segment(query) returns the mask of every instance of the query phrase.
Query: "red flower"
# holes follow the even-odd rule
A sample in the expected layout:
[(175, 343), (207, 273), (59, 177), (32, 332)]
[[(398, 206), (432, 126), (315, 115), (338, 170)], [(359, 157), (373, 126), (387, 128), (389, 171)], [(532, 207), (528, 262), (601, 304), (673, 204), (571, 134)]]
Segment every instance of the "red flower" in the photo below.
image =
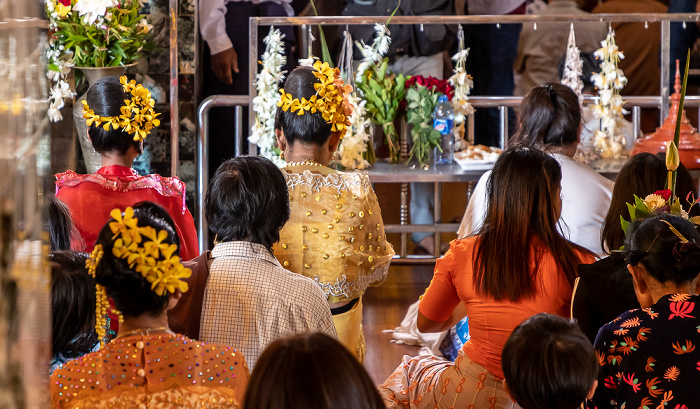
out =
[(64, 6), (70, 6), (71, 4), (71, 0), (59, 0), (60, 3)]
[(667, 189), (662, 189), (664, 190), (659, 190), (653, 193), (662, 197), (663, 197), (664, 200), (667, 201), (671, 198), (671, 190)]
[(612, 375), (611, 375), (606, 378), (605, 377), (604, 383), (605, 387), (609, 389), (614, 389), (615, 391), (618, 387), (618, 385)]
[(695, 302), (674, 302), (670, 304), (670, 309), (672, 313), (669, 318), (669, 320), (675, 317), (686, 318), (696, 318), (690, 314), (694, 308)]

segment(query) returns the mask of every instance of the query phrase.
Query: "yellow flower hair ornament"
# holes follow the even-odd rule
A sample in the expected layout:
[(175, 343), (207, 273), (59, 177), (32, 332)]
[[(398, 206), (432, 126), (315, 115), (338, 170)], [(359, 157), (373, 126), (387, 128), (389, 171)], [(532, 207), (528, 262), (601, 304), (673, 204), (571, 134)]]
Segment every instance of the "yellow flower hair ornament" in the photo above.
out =
[(178, 290), (185, 293), (188, 289), (188, 284), (181, 279), (191, 277), (191, 270), (182, 265), (178, 256), (174, 254), (177, 249), (175, 244), (163, 243), (168, 236), (168, 232), (164, 230), (157, 231), (150, 226), (138, 227), (138, 219), (133, 217), (133, 211), (132, 207), (127, 207), (122, 215), (121, 209), (114, 209), (109, 213), (115, 221), (109, 223), (109, 227), (116, 239), (112, 251), (115, 257), (126, 260), (130, 268), (134, 268), (138, 272), (151, 284), (151, 288), (157, 295), (162, 296), (166, 292), (173, 293)]
[(313, 64), (314, 76), (320, 81), (314, 84), (316, 94), (307, 99), (303, 97), (300, 101), (282, 88), (280, 89), (281, 99), (277, 105), (285, 111), (295, 112), (299, 115), (303, 115), (307, 112), (313, 113), (320, 112), (326, 123), (331, 124), (331, 131), (345, 133), (352, 111), (346, 97), (352, 92), (352, 87), (344, 83), (337, 68), (333, 69), (328, 64), (317, 61)]
[[(98, 284), (95, 284), (96, 290), (96, 316), (95, 329), (102, 348), (108, 340), (107, 331), (109, 329), (108, 314), (108, 309), (111, 309), (117, 315), (119, 323), (123, 322), (123, 317), (121, 313), (115, 309), (111, 307), (104, 287)], [(101, 244), (97, 244), (86, 261), (86, 267), (90, 275), (94, 278), (96, 269), (104, 254), (103, 248)]]
[(129, 134), (133, 134), (134, 141), (143, 141), (153, 128), (160, 125), (160, 120), (156, 118), (161, 114), (154, 111), (155, 102), (149, 90), (132, 80), (128, 83), (126, 75), (119, 78), (124, 91), (131, 94), (131, 99), (124, 100), (124, 104), (120, 109), (120, 116), (104, 116), (96, 115), (94, 111), (89, 106), (86, 100), (82, 101), (84, 114), (83, 116), (88, 126), (102, 126), (104, 130), (115, 129), (120, 129)]

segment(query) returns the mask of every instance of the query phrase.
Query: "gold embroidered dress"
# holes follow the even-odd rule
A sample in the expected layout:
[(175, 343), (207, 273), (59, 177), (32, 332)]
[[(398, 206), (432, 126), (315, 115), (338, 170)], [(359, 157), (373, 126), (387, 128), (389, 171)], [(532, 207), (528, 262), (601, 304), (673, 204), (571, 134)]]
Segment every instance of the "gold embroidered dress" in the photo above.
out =
[[(380, 284), (386, 277), (391, 259), (395, 253), (391, 244), (387, 242), (378, 201), (366, 173), (357, 171), (351, 173), (339, 172), (312, 162), (289, 163), (283, 170), (290, 196), (290, 219), (280, 233), (280, 240), (273, 248), (275, 255), (285, 268), (313, 279), (321, 288), (331, 304), (344, 302), (360, 298), (369, 286)], [(364, 356), (364, 341), (361, 328), (361, 300), (350, 312), (333, 316), (340, 341), (356, 354), (361, 361)]]
[(104, 349), (69, 362), (51, 376), (52, 409), (130, 408), (240, 408), (248, 377), (248, 369), (243, 355), (231, 347), (199, 342), (178, 334), (157, 335), (136, 335), (116, 339), (107, 344)]

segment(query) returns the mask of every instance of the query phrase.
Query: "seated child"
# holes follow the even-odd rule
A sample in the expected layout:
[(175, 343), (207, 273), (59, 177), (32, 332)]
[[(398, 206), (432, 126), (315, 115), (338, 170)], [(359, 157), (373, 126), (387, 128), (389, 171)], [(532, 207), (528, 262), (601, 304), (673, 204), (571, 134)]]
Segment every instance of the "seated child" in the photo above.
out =
[(593, 346), (574, 321), (550, 314), (540, 313), (524, 321), (512, 332), (503, 349), (502, 356), (502, 366), (505, 378), (505, 387), (512, 399), (524, 409), (572, 409), (579, 408), (585, 400), (592, 398), (597, 386), (598, 363)]

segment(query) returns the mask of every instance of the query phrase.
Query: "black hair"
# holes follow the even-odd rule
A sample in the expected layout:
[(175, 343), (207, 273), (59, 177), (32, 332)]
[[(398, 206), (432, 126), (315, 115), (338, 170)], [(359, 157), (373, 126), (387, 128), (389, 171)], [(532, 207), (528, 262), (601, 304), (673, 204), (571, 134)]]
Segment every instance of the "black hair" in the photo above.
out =
[[(151, 289), (151, 284), (124, 259), (119, 258), (113, 255), (112, 250), (114, 245), (113, 234), (108, 224), (115, 220), (110, 218), (98, 235), (95, 245), (99, 244), (103, 246), (104, 254), (96, 269), (96, 282), (105, 287), (108, 296), (112, 298), (117, 308), (123, 315), (133, 317), (148, 314), (155, 316), (163, 312), (169, 303), (169, 296), (167, 292), (160, 296)], [(180, 242), (172, 219), (165, 209), (155, 203), (143, 201), (133, 205), (134, 218), (138, 219), (138, 227), (152, 226), (157, 232), (163, 230), (167, 232), (167, 237), (162, 243), (169, 244), (175, 244), (178, 248), (174, 254), (179, 256), (179, 248)]]
[[(631, 230), (625, 245), (628, 263), (636, 266), (641, 263), (650, 275), (661, 283), (673, 282), (679, 285), (694, 280), (700, 273), (700, 236), (694, 224), (687, 220), (667, 213), (663, 213), (636, 223), (630, 226)], [(690, 242), (685, 245), (677, 235), (671, 230), (669, 223), (678, 232)]]
[[(629, 218), (627, 203), (634, 204), (634, 194), (643, 199), (648, 195), (665, 188), (667, 173), (665, 158), (665, 153), (654, 154), (643, 152), (630, 157), (620, 170), (616, 178), (609, 210), (605, 217), (601, 238), (601, 247), (607, 251), (617, 250), (624, 244), (625, 234), (621, 226), (620, 217)], [(676, 193), (687, 210), (688, 206), (685, 200), (688, 194), (692, 192), (694, 197), (697, 197), (696, 186), (691, 174), (684, 165), (680, 164), (677, 170)], [(700, 216), (700, 206), (695, 205), (690, 211), (690, 216)]]
[(502, 364), (506, 385), (511, 396), (523, 409), (578, 409), (586, 399), (597, 378), (598, 370), (598, 361), (593, 347), (588, 339), (575, 322), (555, 315), (541, 313), (531, 317), (515, 328), (506, 342), (502, 351)]
[(52, 251), (66, 250), (67, 251), (71, 249), (71, 240), (73, 236), (73, 225), (69, 210), (66, 204), (56, 197), (50, 196), (48, 203), (48, 226), (50, 249)]
[[(88, 90), (86, 99), (90, 109), (94, 111), (96, 115), (105, 116), (119, 116), (121, 113), (120, 109), (124, 104), (124, 100), (131, 100), (131, 94), (125, 91), (119, 81), (120, 76), (109, 76), (96, 81)], [(88, 128), (88, 134), (92, 142), (93, 147), (98, 153), (102, 154), (115, 151), (121, 154), (126, 154), (130, 147), (134, 146), (139, 152), (141, 148), (140, 142), (133, 140), (133, 136), (125, 132), (121, 128), (115, 129), (110, 126), (108, 131), (104, 129), (103, 124), (98, 126), (94, 124)]]
[[(288, 144), (292, 145), (297, 142), (305, 144), (310, 144), (323, 145), (330, 138), (332, 126), (324, 120), (320, 112), (312, 113), (307, 111), (302, 115), (298, 115), (297, 112), (285, 111), (278, 107), (278, 112), (280, 112), (280, 119), (279, 123)], [(302, 66), (296, 68), (290, 73), (285, 82), (284, 87), (285, 92), (300, 100), (304, 98), (308, 99), (317, 93), (313, 85), (319, 81), (314, 75), (314, 68)]]
[(289, 196), (284, 176), (277, 166), (267, 159), (256, 156), (240, 156), (228, 160), (218, 168), (207, 190), (204, 205), (207, 222), (219, 241), (248, 241), (260, 244), (269, 249), (279, 240), (279, 232), (290, 217)]
[(374, 383), (357, 359), (338, 341), (323, 333), (305, 333), (271, 343), (260, 356), (251, 375), (245, 395), (243, 409), (384, 409), (385, 406)]
[(49, 262), (51, 269), (52, 338), (53, 355), (61, 354), (64, 358), (74, 358), (85, 354), (91, 351), (98, 341), (98, 337), (95, 331), (95, 319), (96, 295), (95, 282), (88, 272), (85, 266), (88, 255), (84, 253), (65, 251), (57, 251), (49, 254)]
[(582, 114), (577, 95), (569, 87), (554, 83), (549, 83), (543, 86), (533, 87), (524, 98), (521, 104), (520, 127), (511, 144), (542, 149), (549, 147), (570, 145), (579, 141), (579, 130), (582, 119)]

